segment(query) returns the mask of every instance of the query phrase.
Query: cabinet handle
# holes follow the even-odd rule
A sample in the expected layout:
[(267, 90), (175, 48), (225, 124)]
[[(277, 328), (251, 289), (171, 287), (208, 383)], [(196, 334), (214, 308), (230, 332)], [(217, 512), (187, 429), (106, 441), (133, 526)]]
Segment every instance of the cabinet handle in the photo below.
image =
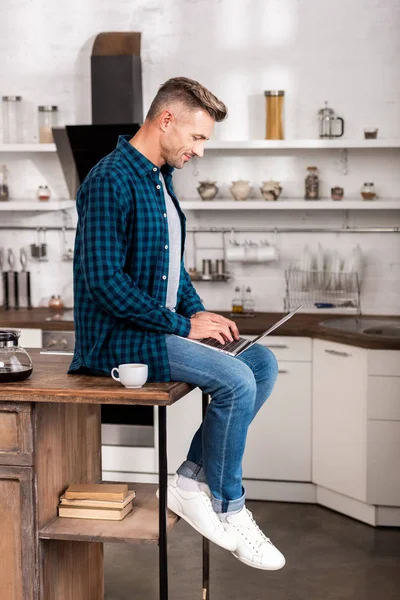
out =
[(265, 344), (268, 348), (281, 349), (287, 349), (288, 347), (287, 345), (283, 344)]
[(325, 349), (325, 352), (333, 355), (345, 357), (350, 357), (353, 356), (349, 353), (332, 349)]
[(288, 373), (288, 370), (284, 369), (280, 369), (279, 368), (278, 373), (283, 373), (281, 374)]

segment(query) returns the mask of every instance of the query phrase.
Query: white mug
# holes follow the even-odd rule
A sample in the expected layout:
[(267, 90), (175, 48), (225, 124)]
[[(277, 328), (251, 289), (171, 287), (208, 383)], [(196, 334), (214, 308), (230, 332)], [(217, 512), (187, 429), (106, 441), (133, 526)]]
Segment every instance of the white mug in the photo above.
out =
[(261, 262), (268, 262), (277, 261), (279, 257), (277, 248), (273, 245), (263, 244), (259, 246), (258, 253), (258, 261)]
[[(114, 367), (111, 371), (111, 375), (113, 379), (119, 382), (127, 388), (139, 388), (143, 386), (146, 382), (148, 377), (148, 364), (126, 363), (128, 364), (122, 364), (117, 367)], [(116, 370), (117, 375), (113, 374)]]
[(246, 257), (246, 251), (244, 245), (230, 242), (226, 250), (226, 257), (227, 261), (232, 262), (240, 262), (245, 261)]

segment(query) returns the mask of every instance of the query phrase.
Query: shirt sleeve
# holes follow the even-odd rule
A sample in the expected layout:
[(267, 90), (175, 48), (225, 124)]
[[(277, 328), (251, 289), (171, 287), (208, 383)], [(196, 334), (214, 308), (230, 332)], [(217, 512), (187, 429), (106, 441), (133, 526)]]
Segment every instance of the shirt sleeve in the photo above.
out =
[(123, 270), (127, 249), (125, 221), (125, 212), (120, 187), (111, 177), (97, 176), (87, 180), (83, 204), (80, 208), (81, 262), (86, 286), (91, 299), (103, 310), (120, 319), (130, 320), (142, 328), (151, 331), (163, 332), (188, 337), (191, 325), (189, 318), (163, 307), (153, 298), (141, 290), (130, 276)]
[(181, 296), (180, 301), (177, 307), (177, 312), (182, 315), (189, 318), (194, 314), (198, 312), (205, 311), (205, 308), (191, 281), (190, 277), (184, 266), (184, 263), (182, 259), (181, 266), (180, 277), (182, 281)]

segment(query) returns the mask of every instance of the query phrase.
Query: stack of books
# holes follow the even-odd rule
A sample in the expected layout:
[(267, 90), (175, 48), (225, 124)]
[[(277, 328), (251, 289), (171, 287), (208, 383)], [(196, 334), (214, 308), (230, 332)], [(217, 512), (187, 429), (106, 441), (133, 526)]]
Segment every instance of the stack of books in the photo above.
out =
[(129, 491), (127, 484), (75, 484), (70, 486), (60, 498), (60, 503), (58, 507), (58, 513), (60, 517), (109, 520), (121, 520), (132, 510), (133, 500), (136, 496), (135, 491)]

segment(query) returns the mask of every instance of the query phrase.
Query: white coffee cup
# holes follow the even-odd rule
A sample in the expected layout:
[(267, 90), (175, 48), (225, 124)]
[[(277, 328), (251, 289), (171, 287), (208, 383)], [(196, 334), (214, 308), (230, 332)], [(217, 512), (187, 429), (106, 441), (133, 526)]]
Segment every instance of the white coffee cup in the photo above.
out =
[[(146, 382), (148, 377), (148, 365), (144, 364), (128, 363), (126, 364), (122, 364), (117, 367), (114, 367), (111, 371), (111, 375), (113, 379), (119, 382), (127, 388), (139, 388), (143, 386)], [(117, 375), (113, 374), (117, 371)]]

